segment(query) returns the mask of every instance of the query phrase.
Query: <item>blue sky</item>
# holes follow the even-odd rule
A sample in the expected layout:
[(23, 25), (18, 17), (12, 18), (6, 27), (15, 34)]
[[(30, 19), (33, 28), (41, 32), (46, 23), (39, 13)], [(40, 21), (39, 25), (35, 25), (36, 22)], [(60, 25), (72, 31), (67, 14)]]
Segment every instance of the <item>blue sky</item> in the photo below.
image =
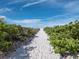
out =
[(4, 17), (8, 23), (14, 23), (19, 24), (23, 26), (30, 27), (37, 27), (35, 28), (39, 27), (52, 26), (53, 26), (55, 25), (67, 23), (76, 19), (79, 19), (79, 0), (0, 0), (0, 17)]

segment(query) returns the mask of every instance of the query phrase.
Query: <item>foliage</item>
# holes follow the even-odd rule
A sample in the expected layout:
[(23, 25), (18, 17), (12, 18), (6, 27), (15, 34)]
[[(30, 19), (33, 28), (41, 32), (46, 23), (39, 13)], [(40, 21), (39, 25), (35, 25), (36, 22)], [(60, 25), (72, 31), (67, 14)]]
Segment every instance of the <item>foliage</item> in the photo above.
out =
[(37, 32), (39, 30), (36, 29), (23, 27), (19, 25), (13, 24), (8, 24), (3, 21), (5, 20), (1, 18), (0, 21), (0, 51), (4, 51), (2, 52), (8, 51), (8, 50), (12, 45), (14, 42), (18, 42), (18, 41), (22, 42), (26, 40), (30, 37), (34, 36)]
[(57, 53), (63, 54), (67, 53), (71, 55), (74, 55), (78, 53), (79, 51), (79, 21), (74, 21), (76, 22), (70, 22), (69, 24), (58, 26), (51, 27), (47, 27), (44, 29), (46, 32), (50, 37), (49, 36), (50, 44), (54, 47), (54, 51)]

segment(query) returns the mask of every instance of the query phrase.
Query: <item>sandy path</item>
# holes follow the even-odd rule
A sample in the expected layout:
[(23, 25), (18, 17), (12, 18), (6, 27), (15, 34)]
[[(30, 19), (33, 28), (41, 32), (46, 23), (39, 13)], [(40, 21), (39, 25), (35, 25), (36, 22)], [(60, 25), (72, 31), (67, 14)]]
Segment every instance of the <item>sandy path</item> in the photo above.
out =
[(16, 52), (11, 55), (8, 59), (59, 59), (60, 58), (59, 54), (52, 53), (52, 49), (50, 45), (48, 39), (47, 41), (48, 36), (47, 35), (43, 30), (42, 28), (36, 35), (36, 37), (32, 40), (30, 44), (26, 45), (21, 46), (23, 47), (18, 48)]

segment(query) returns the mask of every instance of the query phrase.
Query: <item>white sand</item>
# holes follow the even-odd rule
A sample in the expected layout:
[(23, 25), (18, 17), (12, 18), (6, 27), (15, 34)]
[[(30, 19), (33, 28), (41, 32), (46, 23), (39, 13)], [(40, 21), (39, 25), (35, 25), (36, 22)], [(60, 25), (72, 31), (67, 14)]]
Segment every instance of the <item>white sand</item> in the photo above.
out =
[(43, 30), (44, 29), (40, 29), (40, 31), (35, 35), (38, 37), (36, 37), (32, 40), (30, 44), (22, 46), (21, 48), (18, 48), (16, 52), (11, 55), (10, 58), (7, 59), (60, 59), (60, 55), (58, 54), (54, 54), (56, 53), (52, 52), (52, 48), (48, 40), (47, 41), (48, 36), (47, 35)]

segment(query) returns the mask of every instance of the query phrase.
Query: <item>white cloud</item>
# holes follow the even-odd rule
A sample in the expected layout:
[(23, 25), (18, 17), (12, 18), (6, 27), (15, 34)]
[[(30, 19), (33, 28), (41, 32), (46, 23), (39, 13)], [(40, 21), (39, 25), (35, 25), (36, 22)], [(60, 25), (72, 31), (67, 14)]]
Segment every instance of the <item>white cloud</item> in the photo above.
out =
[(14, 23), (23, 24), (28, 24), (39, 23), (40, 21), (40, 19), (26, 19), (22, 20), (10, 20)]
[(8, 4), (13, 4), (20, 3), (21, 1), (21, 3), (26, 1), (28, 0), (13, 0), (12, 2), (12, 0), (6, 4), (10, 5)]
[(3, 13), (13, 11), (9, 8), (1, 8), (0, 11), (0, 13)]
[(12, 0), (14, 1), (9, 1), (11, 2), (7, 3), (7, 5), (19, 3), (24, 3), (22, 2), (26, 3), (25, 2), (27, 3), (23, 5), (22, 8), (29, 7), (30, 6), (39, 4), (44, 2), (48, 0)]
[(6, 16), (0, 16), (0, 18), (2, 18), (6, 19)]
[[(69, 16), (65, 15), (59, 15), (57, 16), (51, 17), (44, 20), (45, 19), (25, 19), (21, 20), (23, 19), (19, 20), (14, 20), (10, 19), (5, 16), (0, 16), (0, 18), (5, 18), (8, 23), (12, 24), (16, 24), (21, 25), (27, 27), (40, 28), (46, 27), (47, 26), (51, 26), (62, 25), (70, 22), (75, 20), (79, 20), (79, 16), (78, 15), (74, 16), (67, 17)], [(55, 17), (56, 17), (56, 18), (55, 19)], [(50, 19), (51, 19), (51, 20), (50, 21)], [(42, 20), (43, 20), (43, 21), (42, 22)]]
[(61, 25), (67, 24), (72, 21), (79, 20), (79, 15), (71, 15), (65, 14), (63, 15), (59, 15), (50, 17), (46, 19), (45, 20), (47, 21), (43, 22), (43, 27), (46, 26), (44, 27), (48, 26), (52, 26)]
[(63, 0), (62, 1), (58, 0), (48, 0), (47, 3), (50, 4), (48, 5), (52, 7), (53, 5), (53, 7), (56, 6), (54, 7), (59, 6), (60, 7), (64, 5), (65, 3), (64, 4)]
[(22, 6), (24, 8), (25, 7), (29, 7), (30, 6), (39, 4), (44, 2), (48, 0), (39, 0), (39, 1), (31, 3), (28, 3)]
[(0, 15), (0, 19), (2, 19), (5, 23), (7, 19), (6, 16), (4, 16)]
[(66, 11), (67, 12), (72, 14), (73, 13), (74, 14), (79, 13), (79, 1), (73, 1), (71, 2), (66, 4), (64, 7)]

